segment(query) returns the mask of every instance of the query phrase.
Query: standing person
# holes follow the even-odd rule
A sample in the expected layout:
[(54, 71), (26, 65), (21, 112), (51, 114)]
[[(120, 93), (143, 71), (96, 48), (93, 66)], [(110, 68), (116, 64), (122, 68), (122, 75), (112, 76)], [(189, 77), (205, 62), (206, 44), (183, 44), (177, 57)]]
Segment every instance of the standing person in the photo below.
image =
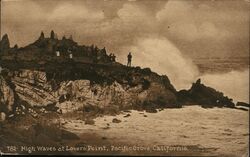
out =
[(130, 51), (127, 57), (128, 60), (127, 65), (128, 66), (132, 67), (131, 66), (132, 56)]
[(112, 62), (115, 62), (116, 61), (116, 57), (114, 53), (112, 56)]

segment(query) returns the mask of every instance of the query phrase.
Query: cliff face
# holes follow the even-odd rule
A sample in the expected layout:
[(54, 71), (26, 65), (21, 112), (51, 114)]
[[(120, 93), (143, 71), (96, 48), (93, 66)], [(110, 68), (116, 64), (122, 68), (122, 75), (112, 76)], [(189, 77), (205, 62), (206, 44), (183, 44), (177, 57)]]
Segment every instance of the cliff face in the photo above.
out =
[[(13, 106), (14, 92), (18, 95), (18, 98), (32, 106), (43, 106), (41, 107), (52, 106), (58, 108), (58, 111), (64, 113), (76, 110), (82, 110), (93, 107), (99, 108), (103, 112), (109, 112), (109, 110), (113, 110), (118, 111), (124, 109), (140, 108), (144, 109), (148, 107), (148, 103), (152, 107), (178, 107), (174, 87), (172, 90), (172, 85), (166, 81), (159, 81), (160, 77), (152, 76), (148, 75), (143, 77), (147, 82), (140, 82), (141, 78), (134, 78), (136, 76), (130, 76), (133, 78), (130, 82), (130, 85), (126, 82), (115, 80), (115, 79), (110, 82), (104, 81), (102, 84), (98, 83), (93, 83), (93, 80), (85, 79), (70, 79), (60, 80), (53, 77), (48, 77), (49, 74), (43, 71), (23, 69), (23, 70), (8, 71), (8, 76), (10, 76), (11, 81), (15, 86), (14, 90), (8, 87), (2, 78), (2, 84), (1, 91), (4, 91), (4, 95), (0, 97), (5, 101), (2, 103), (8, 106)], [(67, 78), (67, 76), (72, 74), (64, 74), (64, 78)], [(166, 88), (168, 85), (169, 89)]]
[(7, 112), (12, 110), (12, 107), (14, 103), (14, 93), (13, 91), (9, 86), (2, 76), (0, 76), (0, 101), (1, 109), (2, 111), (6, 111)]
[(6, 114), (9, 114), (12, 110), (13, 112), (15, 98), (13, 89), (11, 89), (9, 85), (3, 77), (3, 76), (0, 75), (0, 121), (5, 120), (6, 116)]
[(141, 109), (154, 112), (156, 108), (178, 108), (184, 105), (191, 105), (196, 104), (205, 107), (227, 107), (234, 108), (235, 105), (230, 98), (226, 97), (223, 93), (202, 84), (200, 80), (193, 84), (189, 90), (182, 90), (177, 92), (170, 82), (167, 76), (161, 76), (149, 70), (151, 69), (129, 68), (119, 65), (105, 66), (82, 64), (77, 65), (72, 62), (59, 63), (51, 63), (36, 66), (41, 68), (37, 68), (29, 63), (27, 65), (23, 62), (21, 67), (16, 63), (9, 64), (2, 62), (1, 66), (5, 69), (0, 73), (0, 108), (1, 116), (3, 117), (20, 112), (24, 114), (30, 112), (29, 108), (40, 107), (53, 111), (61, 113), (65, 113), (75, 111), (91, 112), (103, 114), (108, 113), (115, 113), (121, 110), (130, 109)]

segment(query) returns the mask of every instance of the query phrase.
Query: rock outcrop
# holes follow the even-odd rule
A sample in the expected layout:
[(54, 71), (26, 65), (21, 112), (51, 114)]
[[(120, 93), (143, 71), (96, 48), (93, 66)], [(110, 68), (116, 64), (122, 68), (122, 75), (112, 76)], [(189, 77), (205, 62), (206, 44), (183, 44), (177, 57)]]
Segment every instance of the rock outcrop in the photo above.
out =
[(248, 103), (242, 102), (237, 102), (236, 106), (246, 107), (249, 108), (250, 106)]
[(12, 111), (13, 110), (14, 102), (15, 101), (14, 98), (14, 92), (6, 81), (3, 77), (3, 76), (0, 75), (0, 112), (8, 113)]
[[(37, 112), (30, 108), (35, 107), (40, 107), (42, 112), (46, 110), (64, 113), (75, 111), (92, 112), (104, 114), (112, 112), (114, 113), (121, 110), (132, 109), (145, 110), (149, 112), (157, 112), (156, 108), (177, 108), (187, 104), (199, 104), (205, 107), (236, 107), (232, 100), (214, 89), (201, 84), (200, 80), (193, 84), (190, 90), (182, 90), (178, 92), (170, 82), (167, 76), (161, 76), (153, 72), (148, 68), (142, 69), (139, 67), (127, 67), (117, 62), (112, 61), (105, 48), (100, 49), (93, 45), (89, 46), (80, 45), (71, 38), (67, 40), (64, 36), (60, 41), (56, 36), (55, 32), (51, 32), (51, 37), (45, 38), (43, 31), (39, 38), (33, 43), (22, 48), (15, 47), (10, 49), (8, 36), (4, 35), (0, 43), (1, 52), (0, 54), (1, 58), (0, 67), (5, 69), (4, 73), (0, 71), (0, 107), (1, 117), (5, 117), (14, 112), (23, 114), (30, 113), (37, 117)], [(69, 54), (73, 55), (74, 57), (69, 58)]]
[(14, 108), (15, 98), (14, 92), (13, 90), (3, 76), (0, 75), (0, 121), (4, 121), (5, 120), (7, 115), (8, 115), (12, 112)]
[(235, 105), (232, 100), (226, 96), (221, 92), (217, 91), (214, 89), (210, 87), (208, 87), (203, 84), (202, 84), (200, 79), (198, 79), (195, 84), (194, 82), (189, 90), (182, 90), (177, 93), (177, 95), (179, 103), (188, 105), (198, 104), (204, 107), (227, 107), (234, 108), (235, 106)]
[[(144, 107), (150, 107), (154, 108), (161, 107), (169, 107), (178, 106), (175, 94), (175, 90), (166, 76), (160, 76), (154, 73), (148, 73), (142, 70), (140, 75), (138, 69), (130, 71), (124, 78), (119, 76), (119, 75), (111, 77), (112, 73), (104, 72), (103, 69), (93, 69), (95, 76), (88, 78), (81, 77), (82, 72), (86, 75), (87, 71), (73, 71), (79, 79), (73, 78), (71, 73), (67, 73), (67, 67), (63, 71), (59, 71), (60, 75), (51, 71), (49, 73), (45, 71), (22, 69), (18, 70), (11, 70), (7, 73), (11, 77), (11, 82), (16, 86), (14, 91), (18, 96), (18, 98), (32, 106), (46, 107), (50, 108), (53, 106), (59, 109), (61, 113), (71, 112), (77, 110), (85, 110), (98, 108), (103, 113), (120, 111), (118, 110), (137, 108), (144, 109)], [(103, 80), (96, 81), (97, 78), (103, 78)], [(108, 80), (109, 76), (111, 80)]]
[(2, 40), (0, 42), (0, 55), (2, 55), (2, 53), (6, 51), (10, 48), (10, 44), (9, 39), (7, 34), (5, 34), (2, 38)]

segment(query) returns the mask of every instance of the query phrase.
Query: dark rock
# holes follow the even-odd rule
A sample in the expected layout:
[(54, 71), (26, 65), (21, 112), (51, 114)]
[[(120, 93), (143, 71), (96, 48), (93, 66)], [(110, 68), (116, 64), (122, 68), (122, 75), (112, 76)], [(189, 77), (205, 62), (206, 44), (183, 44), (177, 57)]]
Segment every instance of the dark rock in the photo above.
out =
[(16, 43), (13, 48), (16, 50), (18, 49), (18, 45)]
[(42, 31), (40, 35), (39, 40), (44, 40), (45, 36), (44, 37), (44, 32)]
[(250, 105), (247, 103), (241, 102), (237, 102), (236, 106), (239, 106), (248, 107), (249, 109)]
[(210, 87), (208, 87), (203, 84), (201, 84), (201, 80), (199, 79), (195, 82), (197, 83), (193, 83), (191, 88), (188, 90), (182, 90), (177, 93), (177, 98), (179, 103), (187, 105), (191, 105), (198, 104), (203, 106), (201, 107), (227, 107), (234, 108), (235, 106), (235, 105), (232, 100), (226, 96), (221, 92), (217, 91), (214, 89)]
[(147, 75), (152, 73), (151, 69), (149, 68), (144, 68), (143, 70), (142, 68), (142, 73), (144, 74), (148, 74)]
[(146, 110), (145, 111), (149, 113), (157, 113), (157, 110), (154, 108), (146, 108)]
[(163, 111), (164, 109), (165, 108), (160, 108), (159, 111)]
[(103, 140), (106, 140), (108, 138), (106, 137), (102, 137)]
[(144, 115), (144, 117), (149, 117), (146, 115)]
[(129, 114), (127, 114), (123, 117), (128, 117), (132, 115)]
[(120, 123), (122, 121), (120, 120), (116, 118), (115, 118), (111, 121), (114, 123)]
[(144, 101), (142, 105), (140, 107), (147, 112), (152, 113), (157, 113), (157, 108), (161, 107), (160, 106), (159, 104), (154, 102), (148, 101)]
[(38, 135), (33, 139), (32, 144), (35, 145), (46, 146), (44, 145), (49, 146), (55, 146), (53, 147), (58, 146), (58, 143), (49, 137), (45, 134), (42, 133)]
[(187, 90), (183, 89), (185, 90), (181, 90), (177, 93), (178, 101), (178, 102), (184, 105), (195, 103), (192, 101), (194, 101), (190, 94), (190, 92), (191, 91)]
[(49, 124), (43, 123), (45, 124), (36, 123), (29, 127), (27, 131), (25, 132), (26, 136), (30, 136), (31, 140), (37, 139), (35, 138), (40, 135), (42, 136), (46, 136), (46, 138), (48, 138), (52, 141), (60, 141), (62, 138), (62, 131), (57, 125), (53, 124)]
[(69, 101), (71, 97), (71, 95), (70, 94), (66, 94), (59, 97), (59, 103), (66, 102), (64, 101)]
[(71, 132), (64, 130), (62, 130), (62, 134), (61, 135), (62, 139), (69, 140), (76, 140), (80, 139), (77, 135)]
[(92, 125), (96, 124), (94, 123), (96, 122), (92, 119), (88, 118), (89, 119), (85, 119), (85, 124)]
[(94, 105), (88, 104), (84, 106), (83, 105), (83, 110), (82, 111), (86, 114), (90, 115), (94, 114), (98, 115), (96, 114), (100, 115), (103, 114), (103, 109), (102, 109), (99, 107)]
[(45, 109), (45, 110), (49, 111), (56, 112), (58, 111), (59, 107), (56, 106), (56, 103), (51, 103), (44, 107)]
[[(2, 40), (0, 42), (0, 52), (5, 52), (5, 51), (9, 50), (10, 46), (10, 44), (9, 39), (7, 34), (5, 34), (2, 38)], [(0, 54), (1, 56), (1, 53)]]
[(150, 85), (150, 82), (146, 79), (143, 78), (142, 81), (142, 86), (143, 90), (145, 90), (149, 89)]

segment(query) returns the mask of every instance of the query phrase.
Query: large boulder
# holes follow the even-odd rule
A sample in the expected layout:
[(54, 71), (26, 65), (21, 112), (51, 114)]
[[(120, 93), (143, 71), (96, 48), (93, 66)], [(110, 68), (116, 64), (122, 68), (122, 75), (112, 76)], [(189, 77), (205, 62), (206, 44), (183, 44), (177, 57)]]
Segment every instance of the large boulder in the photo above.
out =
[(227, 107), (234, 108), (235, 106), (235, 105), (232, 100), (226, 96), (221, 92), (217, 91), (214, 89), (210, 87), (208, 87), (203, 84), (202, 84), (200, 79), (198, 79), (195, 84), (194, 82), (189, 90), (182, 90), (177, 93), (178, 101), (183, 104), (198, 104), (205, 107)]
[(12, 72), (11, 80), (15, 85), (15, 90), (18, 95), (21, 99), (25, 101), (32, 106), (46, 106), (53, 103), (57, 100), (53, 93), (51, 85), (47, 82), (46, 73), (42, 72), (43, 71), (29, 70), (18, 70), (20, 71), (16, 71)]

